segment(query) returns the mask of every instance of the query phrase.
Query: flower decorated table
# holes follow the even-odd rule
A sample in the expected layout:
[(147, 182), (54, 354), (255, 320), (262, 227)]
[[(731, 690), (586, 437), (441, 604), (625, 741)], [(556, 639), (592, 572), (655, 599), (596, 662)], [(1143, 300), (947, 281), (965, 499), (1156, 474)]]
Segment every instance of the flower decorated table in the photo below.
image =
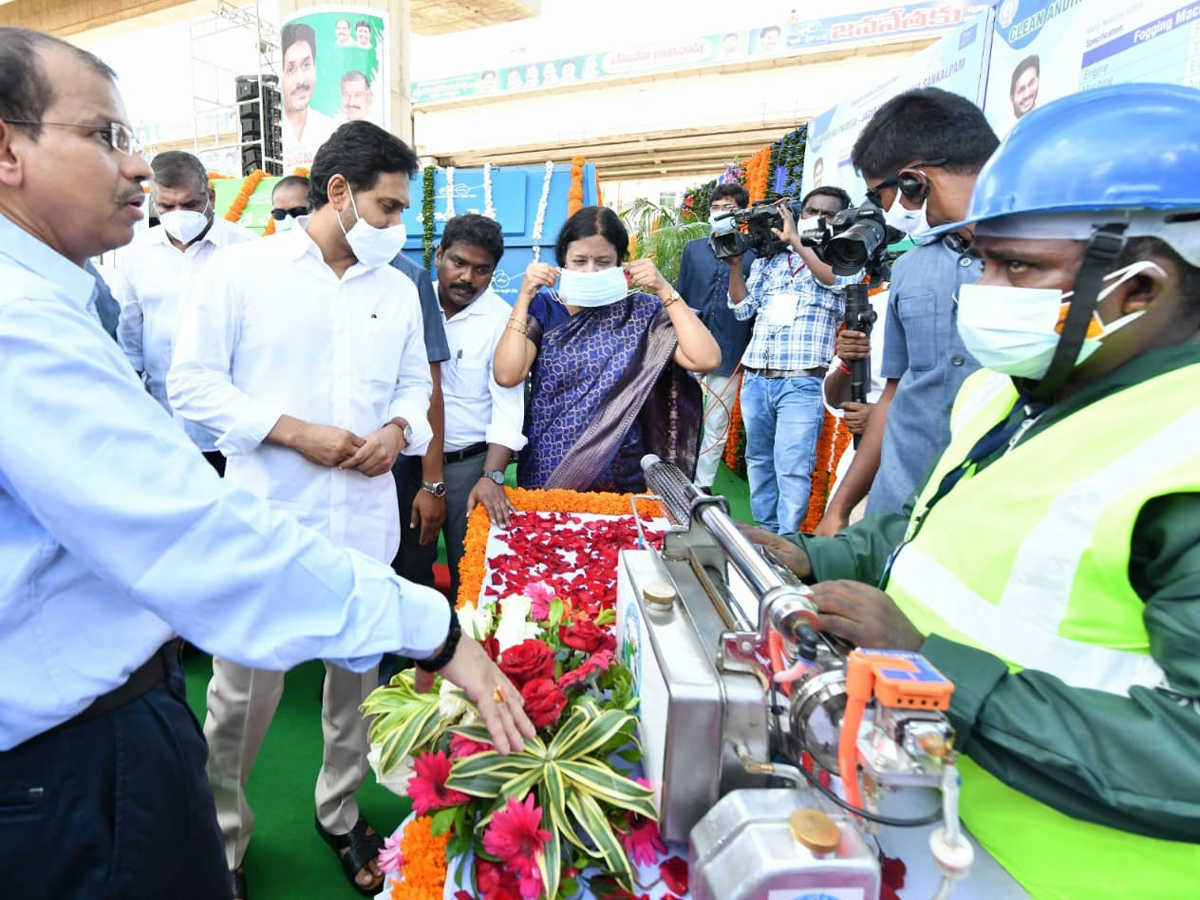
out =
[(481, 506), (470, 517), (457, 610), (464, 631), (479, 640), (520, 692), (540, 736), (522, 753), (499, 757), (461, 692), (444, 682), (436, 695), (417, 695), (407, 672), (369, 698), (365, 708), (372, 714), (372, 762), (386, 787), (413, 799), (414, 814), (390, 837), (382, 861), (389, 874), (380, 898), (634, 897), (677, 898), (687, 897), (686, 847), (669, 847), (659, 838), (649, 784), (641, 778), (632, 675), (616, 658), (615, 615), (618, 554), (647, 542), (656, 547), (667, 524), (656, 502), (636, 500), (640, 531), (631, 495), (516, 490), (509, 493), (517, 511), (504, 529), (492, 525)]
[[(446, 682), (430, 694), (416, 694), (410, 672), (398, 675), (363, 704), (371, 715), (372, 764), (384, 785), (413, 801), (414, 814), (388, 839), (380, 864), (389, 875), (378, 900), (564, 897), (683, 898), (688, 896), (687, 846), (664, 844), (658, 832), (651, 784), (642, 777), (634, 676), (616, 655), (617, 558), (622, 550), (659, 546), (668, 523), (657, 503), (641, 499), (621, 495), (512, 490), (516, 512), (505, 529), (492, 525), (481, 505), (469, 520), (457, 605), (463, 631), (476, 637), (520, 692), (539, 735), (520, 752), (502, 757), (492, 750), (487, 732), (460, 691)], [(884, 854), (884, 897), (929, 897), (940, 881), (928, 857), (929, 829), (885, 828), (877, 840)], [(959, 893), (963, 897), (1016, 897), (1025, 895), (976, 843), (976, 868)], [(893, 808), (885, 811), (903, 818), (912, 813)]]

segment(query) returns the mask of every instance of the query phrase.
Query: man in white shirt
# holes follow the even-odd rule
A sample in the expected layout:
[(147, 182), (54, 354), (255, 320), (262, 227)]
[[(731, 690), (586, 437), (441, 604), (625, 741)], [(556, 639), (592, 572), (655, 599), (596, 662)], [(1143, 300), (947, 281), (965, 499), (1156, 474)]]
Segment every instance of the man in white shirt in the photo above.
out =
[(511, 314), (511, 306), (490, 288), (493, 272), (504, 252), (503, 232), (495, 220), (475, 213), (456, 217), (447, 222), (435, 258), (437, 278), (436, 291), (443, 314), (450, 359), (441, 363), (445, 423), (444, 478), (446, 489), (446, 518), (443, 528), (451, 580), (451, 597), (457, 597), (460, 562), (463, 556), (468, 513), (481, 502), (494, 523), (505, 525), (512, 508), (504, 492), (505, 471), (514, 452), (523, 449), (524, 386), (501, 387), (492, 376), (492, 360), (497, 342)]
[[(473, 639), (461, 633), (440, 594), (398, 579), (387, 565), (334, 544), (243, 488), (220, 480), (146, 391), (91, 309), (98, 287), (86, 261), (130, 242), (146, 201), (141, 185), (152, 173), (140, 153), (110, 67), (93, 55), (49, 34), (0, 26), (0, 356), (0, 659), (0, 773), (5, 839), (0, 857), (0, 893), (7, 898), (98, 896), (200, 900), (229, 897), (229, 877), (204, 762), (207, 750), (186, 702), (177, 635), (248, 665), (284, 669), (312, 657), (336, 658), (349, 669), (368, 669), (384, 651), (397, 651), (465, 689), (503, 753), (535, 735), (518, 692)], [(330, 246), (330, 263), (343, 265), (349, 250)], [(377, 201), (367, 216), (385, 222)]]
[(317, 80), (315, 31), (308, 25), (301, 22), (287, 24), (281, 31), (281, 42), (283, 50), (283, 71), (281, 83), (284, 112), (281, 127), (284, 158), (283, 167), (285, 171), (311, 166), (317, 150), (333, 132), (335, 124), (332, 118), (310, 107)]
[[(196, 156), (179, 150), (157, 154), (152, 161), (151, 199), (159, 215), (160, 224), (138, 234), (128, 248), (117, 255), (115, 289), (121, 309), (117, 332), (118, 342), (136, 372), (141, 373), (148, 391), (168, 412), (172, 411), (167, 399), (166, 380), (187, 295), (201, 270), (219, 247), (251, 240), (249, 231), (214, 216), (214, 194), (204, 165)], [(225, 458), (216, 448), (215, 435), (206, 428), (176, 416), (188, 435), (218, 472), (224, 472)]]
[[(309, 177), (313, 215), (300, 219), (298, 229), (219, 252), (200, 278), (186, 313), (168, 383), (169, 398), (182, 415), (213, 430), (228, 461), (226, 480), (249, 489), (341, 545), (388, 563), (399, 546), (399, 517), (391, 468), (397, 454), (422, 455), (432, 434), (426, 417), (432, 380), (425, 358), (419, 301), (411, 282), (387, 265), (406, 239), (400, 216), (409, 203), (409, 179), (418, 169), (417, 157), (404, 143), (369, 122), (344, 124), (319, 150)], [(367, 731), (358, 705), (377, 683), (376, 669), (356, 674), (328, 663), (323, 702), (324, 759), (316, 790), (318, 831), (342, 856), (347, 877), (361, 889), (377, 890), (381, 878), (373, 858), (382, 843), (361, 818), (354, 795), (366, 776)], [(254, 824), (242, 790), (282, 691), (283, 673), (252, 669), (215, 657), (205, 728), (210, 750), (208, 767), (231, 871), (237, 875)]]

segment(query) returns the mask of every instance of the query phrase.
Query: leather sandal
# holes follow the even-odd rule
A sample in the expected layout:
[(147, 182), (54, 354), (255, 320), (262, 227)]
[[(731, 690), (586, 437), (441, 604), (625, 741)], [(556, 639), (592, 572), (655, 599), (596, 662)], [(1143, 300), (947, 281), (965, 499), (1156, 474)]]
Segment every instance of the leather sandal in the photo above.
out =
[(335, 835), (324, 828), (319, 819), (315, 819), (316, 828), (321, 837), (338, 855), (345, 875), (352, 887), (365, 897), (374, 897), (380, 890), (387, 876), (382, 876), (366, 887), (357, 882), (357, 876), (364, 870), (369, 871), (368, 865), (377, 859), (379, 852), (384, 848), (384, 839), (377, 834), (367, 832), (370, 827), (364, 818), (360, 816), (351, 831), (347, 834)]

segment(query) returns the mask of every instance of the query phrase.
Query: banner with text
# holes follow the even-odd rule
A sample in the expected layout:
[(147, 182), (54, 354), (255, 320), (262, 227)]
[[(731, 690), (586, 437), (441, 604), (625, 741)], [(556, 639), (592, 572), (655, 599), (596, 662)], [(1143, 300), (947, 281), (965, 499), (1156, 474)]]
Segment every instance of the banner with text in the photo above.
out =
[(962, 22), (967, 0), (930, 0), (921, 3), (899, 4), (881, 10), (817, 19), (802, 19), (794, 14), (790, 21), (755, 28), (708, 35), (689, 40), (559, 58), (429, 80), (414, 81), (410, 87), (413, 105), (447, 102), (669, 71), (743, 63), (815, 52), (836, 47), (904, 41), (952, 27)]
[(861, 130), (880, 106), (899, 93), (918, 87), (937, 87), (963, 96), (978, 104), (982, 102), (993, 11), (986, 10), (971, 16), (954, 32), (922, 51), (886, 80), (815, 117), (808, 126), (802, 185), (803, 193), (822, 185), (835, 185), (848, 191), (856, 204), (863, 198), (867, 186), (856, 173), (850, 159), (851, 150)]
[(1117, 83), (1149, 81), (1200, 87), (1200, 2), (1181, 0), (1108, 0), (1099, 3), (1080, 0), (1005, 0), (998, 5), (984, 110), (997, 133), (1003, 137), (1017, 120), (1039, 104), (1082, 90)]

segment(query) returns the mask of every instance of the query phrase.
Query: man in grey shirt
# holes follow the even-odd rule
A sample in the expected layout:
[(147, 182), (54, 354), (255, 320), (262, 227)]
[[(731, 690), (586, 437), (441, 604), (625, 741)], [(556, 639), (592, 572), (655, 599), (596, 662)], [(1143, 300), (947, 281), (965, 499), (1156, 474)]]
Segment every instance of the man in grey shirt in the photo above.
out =
[[(949, 414), (961, 382), (979, 366), (959, 339), (956, 318), (957, 287), (979, 277), (980, 263), (962, 255), (971, 232), (965, 229), (913, 249), (896, 262), (889, 299), (882, 370), (886, 384), (850, 468), (829, 504), (816, 534), (831, 536), (847, 525), (850, 512), (869, 491), (867, 513), (899, 512), (949, 442)], [(855, 143), (851, 160), (868, 185), (868, 198), (885, 209), (889, 223), (917, 237), (931, 228), (963, 220), (977, 174), (999, 143), (979, 108), (964, 98), (936, 88), (910, 90), (891, 99), (876, 112)]]

